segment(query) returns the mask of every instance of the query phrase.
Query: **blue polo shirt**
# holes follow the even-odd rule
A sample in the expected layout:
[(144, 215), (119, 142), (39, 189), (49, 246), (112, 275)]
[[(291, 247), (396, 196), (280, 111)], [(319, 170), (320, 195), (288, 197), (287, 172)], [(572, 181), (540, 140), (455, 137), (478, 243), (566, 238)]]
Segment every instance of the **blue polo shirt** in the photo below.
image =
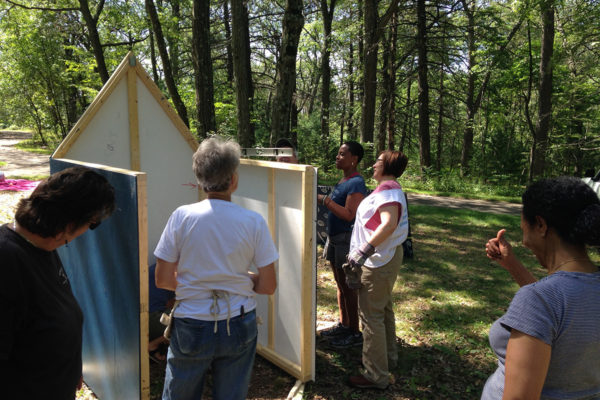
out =
[[(329, 197), (344, 208), (347, 196), (356, 193), (361, 193), (366, 197), (367, 189), (363, 177), (357, 173), (356, 173), (344, 181), (335, 185)], [(339, 218), (329, 211), (327, 221), (327, 232), (330, 237), (341, 233), (352, 231), (354, 220), (350, 221), (346, 221)]]

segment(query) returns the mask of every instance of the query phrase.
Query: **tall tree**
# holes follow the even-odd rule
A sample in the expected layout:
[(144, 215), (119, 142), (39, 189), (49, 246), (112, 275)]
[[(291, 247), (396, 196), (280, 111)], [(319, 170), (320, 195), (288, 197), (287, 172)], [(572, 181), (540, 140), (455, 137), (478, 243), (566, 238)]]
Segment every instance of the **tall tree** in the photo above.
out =
[(418, 87), (419, 91), (418, 96), (419, 101), (418, 108), (419, 119), (418, 124), (420, 155), (420, 162), (421, 172), (423, 173), (425, 168), (431, 167), (430, 144), (429, 98), (428, 67), (427, 28), (426, 9), (425, 0), (417, 0), (417, 39), (416, 39), (418, 55)]
[(324, 153), (328, 155), (329, 149), (328, 143), (329, 135), (330, 104), (331, 76), (331, 68), (330, 64), (332, 36), (332, 24), (336, 2), (336, 0), (330, 0), (330, 6), (326, 0), (321, 0), (320, 5), (323, 24), (323, 43), (321, 63), (322, 78), (321, 93), (321, 132), (322, 144), (325, 146)]
[(271, 130), (271, 136), (273, 140), (282, 137), (289, 137), (290, 127), (290, 119), (292, 107), (292, 100), (296, 84), (296, 58), (301, 31), (304, 24), (303, 7), (303, 0), (287, 0), (282, 25), (281, 53), (277, 65), (277, 74), (279, 78), (276, 88), (276, 92), (272, 103)]
[(483, 79), (482, 79), (478, 90), (476, 86), (479, 79), (479, 73), (480, 69), (476, 55), (480, 44), (475, 34), (476, 24), (477, 0), (461, 0), (463, 11), (467, 17), (467, 25), (466, 29), (467, 33), (467, 90), (465, 103), (466, 107), (466, 122), (463, 137), (463, 145), (461, 155), (461, 172), (464, 176), (469, 174), (473, 148), (475, 116), (479, 111), (484, 93), (487, 88), (491, 74), (498, 61), (499, 55), (503, 55), (507, 47), (520, 28), (526, 14), (524, 11), (518, 21), (513, 27), (507, 37), (500, 45), (497, 51), (492, 56)]
[(398, 31), (397, 16), (397, 11), (393, 13), (387, 40), (385, 41), (383, 55), (383, 68), (382, 72), (383, 80), (383, 91), (381, 99), (381, 121), (377, 137), (376, 152), (377, 154), (386, 149), (394, 149), (394, 139), (396, 126), (395, 109), (396, 76), (397, 42)]
[(157, 11), (153, 0), (145, 0), (145, 4), (147, 13), (152, 25), (152, 28), (156, 41), (163, 67), (165, 84), (178, 114), (185, 124), (189, 127), (189, 121), (186, 107), (179, 94), (175, 81), (170, 60), (164, 35)]
[(554, 22), (555, 7), (554, 0), (543, 0), (540, 2), (541, 10), (542, 32), (541, 45), (541, 54), (539, 72), (540, 71), (538, 117), (531, 151), (530, 180), (543, 175), (545, 170), (546, 154), (548, 147), (548, 137), (551, 126), (552, 108), (552, 91), (553, 67), (552, 63), (555, 31)]
[(198, 126), (197, 133), (199, 138), (205, 138), (209, 132), (216, 130), (214, 100), (213, 71), (210, 42), (211, 44), (210, 31), (210, 2), (202, 0), (194, 0), (192, 14), (192, 54), (194, 69), (195, 95), (196, 105), (196, 115)]
[(223, 0), (223, 21), (225, 30), (226, 50), (226, 61), (227, 81), (231, 86), (234, 80), (233, 63), (232, 51), (231, 36), (230, 16), (229, 7), (229, 0)]
[(378, 9), (378, 1), (374, 0), (364, 0), (364, 38), (363, 81), (364, 93), (362, 101), (361, 138), (362, 142), (373, 142), (377, 85), (377, 74), (378, 44), (384, 29), (393, 14), (397, 10), (399, 0), (393, 0), (382, 17), (379, 17)]
[(86, 25), (88, 32), (88, 36), (96, 60), (98, 72), (103, 83), (103, 84), (107, 82), (109, 78), (109, 74), (106, 65), (103, 49), (97, 27), (98, 21), (103, 9), (104, 1), (100, 1), (96, 8), (95, 14), (94, 12), (93, 16), (90, 10), (88, 0), (79, 0), (80, 10)]
[(246, 3), (240, 0), (235, 0), (231, 2), (232, 25), (232, 49), (236, 92), (237, 106), (238, 141), (242, 147), (250, 147), (254, 145), (254, 127), (251, 121), (251, 115), (253, 106), (254, 88), (252, 80), (252, 73), (250, 61), (250, 47), (249, 32), (248, 11)]

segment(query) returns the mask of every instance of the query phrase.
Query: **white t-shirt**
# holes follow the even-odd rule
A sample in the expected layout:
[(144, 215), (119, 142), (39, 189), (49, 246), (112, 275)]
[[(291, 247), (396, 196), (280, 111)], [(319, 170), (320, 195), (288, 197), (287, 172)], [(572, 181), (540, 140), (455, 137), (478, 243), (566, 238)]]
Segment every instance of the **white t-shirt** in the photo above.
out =
[(377, 246), (373, 255), (367, 259), (364, 265), (371, 268), (381, 267), (387, 264), (394, 256), (397, 246), (401, 245), (406, 239), (408, 235), (408, 217), (406, 200), (400, 185), (395, 181), (386, 181), (380, 185), (368, 196), (361, 202), (357, 210), (356, 217), (351, 239), (350, 252), (359, 247), (368, 241), (381, 222), (379, 215), (379, 210), (382, 206), (389, 205), (396, 203), (400, 208), (398, 225), (395, 230), (384, 242)]
[[(171, 215), (163, 232), (154, 253), (156, 257), (169, 262), (178, 262), (177, 277), (176, 299), (181, 301), (173, 314), (179, 318), (188, 318), (213, 321), (215, 317), (210, 310), (213, 303), (212, 290), (228, 291), (231, 317), (239, 316), (242, 305), (246, 313), (256, 308), (254, 297), (253, 284), (248, 274), (251, 265), (257, 268), (265, 267), (276, 261), (279, 257), (265, 221), (258, 213), (243, 208), (229, 201), (209, 199), (197, 203), (181, 206)], [(218, 320), (227, 319), (228, 311), (226, 299), (218, 299)]]

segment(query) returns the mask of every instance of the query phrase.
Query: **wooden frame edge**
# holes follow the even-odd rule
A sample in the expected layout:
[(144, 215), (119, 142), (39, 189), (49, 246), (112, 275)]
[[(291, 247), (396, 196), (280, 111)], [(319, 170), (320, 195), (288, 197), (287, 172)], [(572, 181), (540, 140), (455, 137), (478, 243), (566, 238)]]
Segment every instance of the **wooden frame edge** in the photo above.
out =
[(148, 349), (149, 337), (149, 293), (148, 270), (148, 223), (147, 200), (147, 173), (142, 173), (137, 176), (138, 228), (139, 269), (140, 313), (140, 400), (148, 400), (150, 397), (150, 379)]
[(121, 62), (108, 81), (102, 87), (92, 102), (87, 108), (83, 114), (67, 135), (53, 153), (51, 157), (58, 159), (63, 157), (70, 149), (81, 133), (82, 133), (116, 87), (129, 67), (129, 58), (132, 54), (130, 51)]
[(303, 174), (302, 181), (302, 203), (303, 215), (304, 219), (303, 223), (302, 262), (302, 284), (301, 295), (302, 299), (301, 318), (301, 365), (302, 367), (300, 379), (304, 382), (314, 379), (315, 327), (313, 316), (314, 302), (315, 269), (313, 268), (315, 239), (313, 232), (314, 211), (314, 207), (316, 195), (315, 190), (315, 181), (316, 175), (313, 167), (307, 167)]
[(199, 144), (189, 129), (174, 110), (168, 101), (167, 97), (163, 94), (144, 68), (139, 65), (139, 63), (136, 63), (135, 70), (137, 75), (145, 86), (156, 100), (172, 122), (193, 151), (197, 150)]
[(129, 132), (130, 144), (130, 168), (137, 171), (141, 171), (140, 150), (139, 125), (138, 97), (137, 88), (137, 78), (135, 70), (131, 64), (136, 65), (137, 61), (132, 54), (129, 60), (130, 66), (127, 71), (127, 91), (128, 113)]
[[(275, 184), (275, 169), (270, 169), (268, 181), (268, 223), (269, 229), (277, 247), (277, 249), (279, 244), (277, 241), (276, 228), (277, 230), (278, 223), (276, 219), (276, 207)], [(267, 334), (267, 341), (269, 349), (274, 349), (275, 345), (275, 321), (276, 308), (275, 295), (273, 294), (268, 296), (268, 322), (269, 322)], [(277, 261), (277, 267), (276, 272), (278, 272), (279, 261)]]
[(280, 356), (273, 350), (259, 344), (257, 344), (257, 353), (280, 368), (287, 372), (294, 377), (300, 377), (302, 369), (300, 365), (291, 362), (285, 359)]

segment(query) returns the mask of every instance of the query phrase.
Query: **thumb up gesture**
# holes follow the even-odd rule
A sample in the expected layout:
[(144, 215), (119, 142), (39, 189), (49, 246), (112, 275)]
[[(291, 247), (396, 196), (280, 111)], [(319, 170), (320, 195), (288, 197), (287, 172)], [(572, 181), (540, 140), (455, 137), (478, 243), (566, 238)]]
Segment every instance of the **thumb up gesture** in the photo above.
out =
[(504, 235), (507, 229), (502, 229), (498, 231), (498, 232), (496, 237), (489, 240), (486, 244), (486, 253), (487, 257), (493, 260), (497, 261), (501, 263), (511, 256), (512, 256), (512, 247), (509, 242), (505, 239)]

